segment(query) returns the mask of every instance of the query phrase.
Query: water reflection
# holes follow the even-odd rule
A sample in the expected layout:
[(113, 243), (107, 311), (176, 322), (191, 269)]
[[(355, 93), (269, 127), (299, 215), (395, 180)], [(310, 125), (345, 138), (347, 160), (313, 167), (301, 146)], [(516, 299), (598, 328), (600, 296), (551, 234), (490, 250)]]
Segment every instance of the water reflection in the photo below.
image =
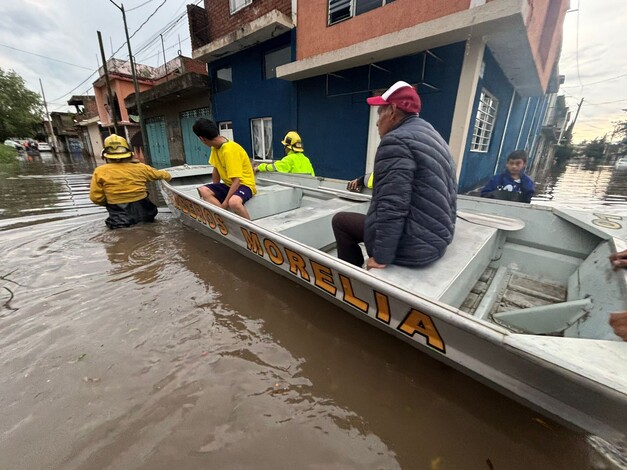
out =
[[(105, 213), (87, 200), (91, 163), (68, 155), (54, 163), (33, 161), (0, 168), (0, 239), (4, 253), (0, 275), (0, 406), (4, 411), (0, 426), (0, 461), (3, 468), (93, 469), (100, 468), (192, 469), (205, 468), (319, 468), (518, 469), (541, 468), (579, 470), (612, 468), (582, 435), (558, 425), (335, 307), (309, 291), (193, 231), (162, 211), (155, 223), (110, 232), (104, 225)], [(610, 194), (618, 194), (625, 208), (625, 180), (601, 170), (573, 165), (553, 174), (545, 201), (563, 201), (573, 196), (572, 186), (594, 188), (596, 204), (605, 204)], [(34, 224), (55, 217), (66, 218), (52, 223)]]
[(0, 230), (4, 230), (67, 217), (102, 212), (103, 209), (93, 205), (89, 199), (89, 184), (94, 165), (93, 160), (85, 159), (73, 160), (71, 156), (66, 154), (24, 154), (16, 163), (0, 165)]
[(606, 162), (600, 162), (594, 159), (585, 157), (578, 157), (552, 167), (547, 175), (539, 175), (536, 187), (536, 196), (532, 202), (537, 203), (555, 205), (584, 209), (600, 208), (610, 212), (622, 212), (627, 211), (627, 171), (617, 170), (614, 165)]

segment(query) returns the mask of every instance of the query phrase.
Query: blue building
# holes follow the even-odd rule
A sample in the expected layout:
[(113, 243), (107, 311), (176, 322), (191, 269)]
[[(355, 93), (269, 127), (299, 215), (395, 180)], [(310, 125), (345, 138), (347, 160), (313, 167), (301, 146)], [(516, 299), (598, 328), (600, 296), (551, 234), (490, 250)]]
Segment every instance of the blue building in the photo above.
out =
[(253, 159), (277, 159), (282, 157), (281, 139), (288, 130), (298, 130), (318, 175), (348, 179), (372, 170), (378, 141), (375, 110), (368, 108), (365, 98), (381, 92), (399, 79), (416, 85), (423, 102), (421, 116), (433, 125), (449, 143), (456, 162), (460, 193), (478, 187), (503, 168), (507, 154), (516, 149), (527, 149), (533, 159), (549, 101), (548, 93), (555, 93), (556, 71), (563, 18), (568, 4), (567, 0), (474, 0), (451, 2), (399, 0), (253, 0), (205, 0), (205, 8), (188, 7), (193, 41), (193, 57), (207, 62), (211, 81), (211, 114), (226, 135), (241, 143)]

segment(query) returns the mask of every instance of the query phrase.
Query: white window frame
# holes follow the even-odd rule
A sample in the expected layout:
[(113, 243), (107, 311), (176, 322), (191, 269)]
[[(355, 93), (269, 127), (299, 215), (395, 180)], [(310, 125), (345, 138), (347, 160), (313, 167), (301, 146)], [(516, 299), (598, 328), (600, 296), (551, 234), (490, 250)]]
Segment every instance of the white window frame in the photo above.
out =
[[(328, 13), (327, 24), (329, 26), (334, 25), (352, 18), (357, 15), (355, 14), (356, 10), (356, 2), (359, 0), (344, 0), (344, 2), (349, 4), (349, 16), (340, 20), (331, 23), (331, 1), (343, 1), (341, 0), (327, 0), (327, 4), (328, 8), (327, 9)], [(380, 0), (381, 2), (380, 7), (387, 5), (388, 3), (392, 3), (393, 0)]]
[(476, 112), (475, 121), (471, 142), (470, 151), (481, 153), (488, 153), (492, 137), (496, 121), (497, 111), (499, 103), (495, 96), (490, 93), (486, 90), (482, 88), (478, 107)]
[(229, 0), (230, 10), (231, 15), (239, 11), (249, 5), (252, 4), (252, 0)]
[(233, 126), (232, 121), (223, 121), (218, 123), (219, 130), (219, 134), (224, 137), (232, 141), (234, 140), (233, 133)]
[[(272, 117), (264, 117), (262, 118), (254, 118), (250, 120), (251, 126), (251, 140), (252, 156), (253, 160), (270, 160), (273, 158), (272, 141)], [(258, 122), (261, 122), (261, 135), (260, 137), (261, 149), (260, 153), (255, 151), (255, 128), (254, 123)], [(268, 139), (266, 137), (266, 132), (264, 123), (270, 122), (270, 135)]]

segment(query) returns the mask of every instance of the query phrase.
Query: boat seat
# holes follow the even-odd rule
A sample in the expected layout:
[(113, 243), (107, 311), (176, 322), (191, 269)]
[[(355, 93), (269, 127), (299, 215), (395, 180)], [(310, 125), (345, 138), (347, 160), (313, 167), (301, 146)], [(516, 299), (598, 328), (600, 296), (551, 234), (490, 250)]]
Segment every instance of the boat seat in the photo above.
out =
[(574, 324), (591, 310), (592, 302), (589, 298), (521, 309), (513, 310), (503, 312), (493, 313), (493, 319), (527, 333), (538, 334), (559, 334)]
[(320, 249), (334, 243), (335, 239), (332, 230), (331, 220), (336, 213), (342, 211), (350, 211), (366, 214), (369, 202), (358, 203), (354, 201), (338, 199), (333, 199), (326, 201), (322, 201), (317, 205), (307, 205), (286, 213), (274, 215), (267, 218), (256, 221), (260, 226), (279, 233), (314, 248)]
[(459, 308), (479, 277), (484, 271), (492, 260), (497, 249), (499, 241), (498, 229), (471, 223), (458, 219), (456, 225), (454, 238), (443, 257), (432, 264), (423, 268), (410, 268), (393, 265), (381, 270), (375, 269), (369, 271), (372, 275), (396, 285), (412, 293), (428, 297)]
[(300, 207), (303, 194), (301, 189), (277, 185), (271, 185), (269, 186), (258, 186), (256, 195), (248, 201), (245, 206), (251, 216), (251, 220), (255, 220), (293, 210)]
[[(277, 185), (271, 185), (267, 186), (258, 186), (256, 195), (247, 202), (246, 205), (252, 220), (255, 220), (295, 209), (300, 207), (303, 193), (301, 189)], [(197, 184), (179, 185), (175, 187), (193, 199), (198, 199), (198, 187), (202, 185)]]

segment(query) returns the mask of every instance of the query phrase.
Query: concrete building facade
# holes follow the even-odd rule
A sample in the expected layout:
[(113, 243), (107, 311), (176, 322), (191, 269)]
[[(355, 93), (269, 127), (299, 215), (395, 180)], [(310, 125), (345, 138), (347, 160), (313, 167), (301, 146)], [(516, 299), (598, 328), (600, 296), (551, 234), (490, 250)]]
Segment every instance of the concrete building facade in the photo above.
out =
[(256, 158), (281, 158), (280, 138), (286, 130), (298, 130), (318, 175), (351, 179), (372, 168), (379, 139), (376, 129), (376, 113), (365, 104), (366, 97), (379, 93), (400, 79), (416, 85), (423, 100), (422, 117), (431, 122), (449, 143), (456, 162), (460, 191), (467, 191), (481, 184), (502, 168), (507, 153), (524, 147), (532, 156), (550, 99), (545, 96), (557, 71), (555, 66), (560, 50), (563, 20), (569, 0), (427, 0), (419, 2), (412, 0), (205, 0), (203, 7), (188, 8), (194, 58), (207, 62), (212, 86), (212, 117), (232, 129), (233, 137)]

